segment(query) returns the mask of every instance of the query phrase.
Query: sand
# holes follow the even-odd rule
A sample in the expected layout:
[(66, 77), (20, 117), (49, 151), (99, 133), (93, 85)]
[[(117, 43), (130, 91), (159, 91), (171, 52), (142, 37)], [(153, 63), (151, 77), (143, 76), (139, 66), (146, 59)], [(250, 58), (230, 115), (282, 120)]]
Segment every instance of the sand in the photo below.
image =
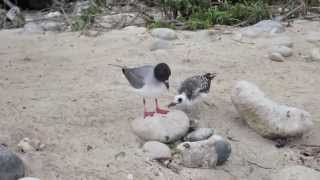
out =
[[(149, 33), (140, 28), (128, 28), (124, 30), (114, 30), (97, 37), (79, 37), (79, 33), (70, 33), (22, 34), (17, 30), (0, 30), (0, 140), (15, 151), (20, 140), (26, 137), (38, 139), (47, 146), (44, 150), (19, 155), (26, 161), (29, 170), (28, 175), (47, 180), (101, 180), (105, 179), (166, 180), (183, 180), (187, 179), (200, 180), (214, 179), (233, 180), (247, 179), (252, 180), (267, 180), (271, 174), (288, 165), (302, 164), (299, 148), (292, 145), (320, 143), (320, 62), (308, 62), (304, 58), (314, 46), (306, 41), (303, 36), (306, 32), (320, 29), (320, 22), (298, 21), (284, 33), (294, 41), (294, 55), (283, 62), (270, 61), (263, 39), (254, 44), (235, 41), (230, 33), (221, 33), (234, 29), (210, 30), (196, 32), (178, 31), (178, 38), (170, 49), (153, 51), (148, 50), (154, 40)], [(131, 91), (126, 80), (119, 69), (109, 66), (107, 63), (131, 65), (154, 64), (158, 62), (166, 62), (172, 67), (171, 91), (159, 100), (162, 105), (167, 105), (175, 93), (178, 83), (188, 76), (214, 71), (219, 74), (213, 83), (212, 90), (207, 99), (208, 103), (214, 103), (217, 107), (200, 104), (200, 112), (201, 126), (214, 128), (218, 133), (226, 137), (232, 137), (232, 155), (226, 164), (215, 169), (194, 169), (184, 168), (179, 175), (155, 162), (147, 160), (141, 149), (142, 142), (132, 133), (130, 122), (135, 118), (142, 115), (142, 99)], [(269, 97), (278, 102), (304, 109), (312, 114), (315, 124), (313, 129), (301, 139), (293, 141), (289, 146), (279, 149), (274, 146), (274, 142), (261, 137), (246, 125), (239, 117), (230, 100), (231, 87), (238, 80), (248, 80), (258, 85)], [(320, 163), (311, 158), (303, 162), (314, 168), (320, 168)], [(153, 101), (147, 103), (153, 109)]]

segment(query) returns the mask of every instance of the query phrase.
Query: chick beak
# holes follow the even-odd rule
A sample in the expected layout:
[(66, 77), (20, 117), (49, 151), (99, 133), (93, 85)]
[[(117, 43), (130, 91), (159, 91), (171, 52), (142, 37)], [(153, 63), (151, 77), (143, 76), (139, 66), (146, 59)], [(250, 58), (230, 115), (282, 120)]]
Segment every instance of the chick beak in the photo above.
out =
[(168, 106), (168, 108), (172, 107), (177, 105), (177, 103), (173, 102), (171, 102)]
[(167, 89), (169, 90), (169, 81), (167, 80), (165, 81), (164, 82), (164, 83)]

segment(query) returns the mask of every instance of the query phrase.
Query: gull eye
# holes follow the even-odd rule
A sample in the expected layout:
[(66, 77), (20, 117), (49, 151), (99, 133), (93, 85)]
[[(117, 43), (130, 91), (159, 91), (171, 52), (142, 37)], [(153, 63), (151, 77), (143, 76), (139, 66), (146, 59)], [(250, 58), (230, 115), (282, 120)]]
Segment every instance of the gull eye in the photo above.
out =
[(178, 98), (178, 103), (182, 103), (182, 98)]

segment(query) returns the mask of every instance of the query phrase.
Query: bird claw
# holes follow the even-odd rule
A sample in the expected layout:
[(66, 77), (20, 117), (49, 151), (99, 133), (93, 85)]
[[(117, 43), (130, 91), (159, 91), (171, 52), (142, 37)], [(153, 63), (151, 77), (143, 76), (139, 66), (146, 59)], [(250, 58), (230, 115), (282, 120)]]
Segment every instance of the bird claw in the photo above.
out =
[(155, 113), (156, 112), (144, 112), (144, 118), (148, 117), (148, 116), (152, 117)]
[(161, 109), (160, 108), (156, 108), (156, 113), (161, 114), (166, 114), (170, 111)]

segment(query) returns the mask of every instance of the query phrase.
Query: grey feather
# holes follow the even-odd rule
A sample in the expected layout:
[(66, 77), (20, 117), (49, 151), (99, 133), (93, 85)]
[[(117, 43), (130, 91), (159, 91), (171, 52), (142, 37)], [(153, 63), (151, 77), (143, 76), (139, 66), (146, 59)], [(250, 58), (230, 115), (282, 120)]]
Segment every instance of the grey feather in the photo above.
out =
[(153, 77), (153, 71), (154, 67), (150, 65), (146, 65), (144, 66), (133, 68), (122, 68), (122, 71), (125, 76), (129, 82), (131, 86), (137, 89), (139, 89), (143, 87), (148, 79), (148, 78)]
[(187, 79), (183, 81), (178, 90), (179, 95), (180, 94), (185, 93), (188, 99), (192, 100), (193, 99), (197, 98), (200, 94), (201, 93), (208, 93), (210, 89), (211, 81), (211, 79), (209, 79), (204, 75), (197, 75), (199, 76), (194, 76)]

